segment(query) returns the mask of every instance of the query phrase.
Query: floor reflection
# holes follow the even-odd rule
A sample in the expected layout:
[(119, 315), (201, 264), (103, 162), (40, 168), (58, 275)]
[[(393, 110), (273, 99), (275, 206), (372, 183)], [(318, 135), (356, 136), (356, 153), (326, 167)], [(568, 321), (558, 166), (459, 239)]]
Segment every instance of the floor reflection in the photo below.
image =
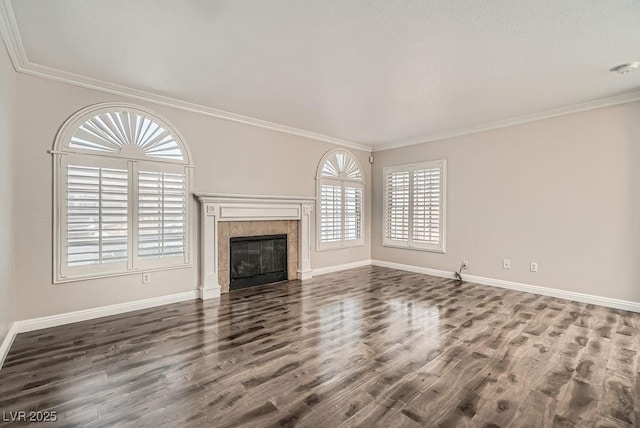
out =
[(632, 388), (637, 385), (640, 315), (540, 296), (376, 267), (366, 267), (319, 277), (304, 283), (296, 281), (235, 291), (207, 302), (186, 302), (18, 335), (0, 373), (0, 410), (57, 410), (59, 426), (298, 426), (319, 427), (356, 426), (514, 426), (552, 426), (555, 422), (571, 420), (574, 426), (585, 426), (581, 408), (596, 421), (611, 422), (611, 415), (628, 425), (637, 424), (635, 409), (627, 403), (640, 402), (639, 393)]

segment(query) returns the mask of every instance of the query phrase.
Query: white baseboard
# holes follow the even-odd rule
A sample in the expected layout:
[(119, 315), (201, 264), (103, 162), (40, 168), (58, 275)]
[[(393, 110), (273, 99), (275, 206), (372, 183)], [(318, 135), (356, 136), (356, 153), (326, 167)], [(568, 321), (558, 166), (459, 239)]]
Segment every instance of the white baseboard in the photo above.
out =
[[(83, 310), (56, 315), (19, 321), (14, 322), (0, 345), (0, 369), (3, 364), (16, 335), (21, 333), (83, 321), (180, 302), (199, 299), (198, 289), (187, 292)], [(473, 283), (520, 291), (619, 309), (640, 313), (640, 302), (635, 302), (598, 296), (503, 280), (471, 275), (463, 275), (464, 280)], [(378, 260), (362, 260), (362, 261), (314, 269), (312, 275), (317, 276), (370, 265), (378, 266), (451, 279), (456, 278), (452, 272)]]
[(15, 323), (12, 323), (9, 328), (5, 337), (0, 345), (0, 369), (1, 369), (7, 356), (15, 338), (16, 334), (17, 334), (15, 328)]
[[(640, 302), (636, 302), (562, 290), (539, 286), (466, 274), (462, 278), (468, 282), (519, 291), (542, 295), (584, 303), (625, 310), (640, 313)], [(446, 278), (455, 279), (454, 273), (445, 271), (377, 260), (372, 260), (372, 265), (396, 269)]]
[(379, 260), (372, 260), (371, 264), (375, 266), (385, 267), (395, 269), (416, 273), (430, 275), (444, 278), (455, 279), (455, 276), (453, 272), (446, 271), (433, 269), (410, 265), (401, 264)]
[(71, 312), (45, 317), (16, 321), (14, 324), (15, 333), (22, 333), (52, 327), (124, 313), (144, 309), (180, 302), (197, 299), (199, 297), (198, 290), (194, 290), (186, 292), (135, 301)]
[(331, 266), (320, 268), (313, 269), (313, 276), (317, 276), (332, 273), (356, 268), (371, 265), (372, 261), (369, 259), (345, 264)]

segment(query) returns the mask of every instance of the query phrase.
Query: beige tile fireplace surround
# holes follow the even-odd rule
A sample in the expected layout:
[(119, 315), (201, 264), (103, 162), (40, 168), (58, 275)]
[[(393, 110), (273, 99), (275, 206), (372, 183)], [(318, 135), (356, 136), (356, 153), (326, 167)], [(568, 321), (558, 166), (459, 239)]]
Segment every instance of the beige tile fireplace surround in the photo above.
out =
[(292, 220), (271, 220), (269, 221), (244, 221), (222, 222), (218, 222), (218, 264), (219, 268), (218, 273), (218, 282), (221, 289), (221, 293), (226, 293), (229, 291), (230, 277), (230, 262), (229, 258), (230, 252), (229, 247), (230, 239), (236, 237), (268, 235), (287, 234), (287, 264), (288, 280), (297, 280), (298, 260), (298, 221)]
[(200, 229), (201, 253), (201, 270), (199, 292), (201, 300), (217, 297), (223, 292), (229, 292), (229, 240), (233, 237), (278, 234), (287, 234), (288, 279), (309, 280), (312, 276), (310, 220), (315, 201), (314, 197), (292, 197), (216, 194), (196, 194), (201, 206), (201, 225)]

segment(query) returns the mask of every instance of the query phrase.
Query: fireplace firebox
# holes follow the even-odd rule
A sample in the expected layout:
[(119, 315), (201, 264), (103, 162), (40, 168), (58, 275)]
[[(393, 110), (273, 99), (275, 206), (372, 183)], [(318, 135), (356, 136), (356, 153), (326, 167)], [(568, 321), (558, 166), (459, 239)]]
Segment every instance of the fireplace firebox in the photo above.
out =
[(233, 290), (281, 281), (288, 280), (287, 261), (287, 234), (273, 235), (238, 237), (230, 238), (230, 289)]

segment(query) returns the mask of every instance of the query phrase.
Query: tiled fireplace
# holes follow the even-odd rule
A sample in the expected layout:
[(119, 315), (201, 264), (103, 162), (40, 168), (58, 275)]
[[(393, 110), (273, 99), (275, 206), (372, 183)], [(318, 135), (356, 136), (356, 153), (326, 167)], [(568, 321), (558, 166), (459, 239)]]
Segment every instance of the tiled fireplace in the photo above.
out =
[(230, 271), (229, 247), (231, 238), (250, 237), (261, 235), (286, 235), (287, 249), (287, 275), (289, 280), (296, 279), (306, 280), (312, 277), (311, 262), (310, 220), (315, 198), (277, 197), (217, 194), (197, 194), (201, 207), (201, 283), (199, 288), (201, 299), (213, 298), (229, 291)]
[(271, 220), (269, 221), (246, 221), (218, 222), (218, 229), (219, 234), (218, 245), (218, 263), (219, 267), (218, 278), (218, 282), (221, 288), (221, 293), (227, 293), (230, 289), (231, 276), (230, 249), (230, 240), (234, 238), (246, 238), (260, 236), (286, 235), (286, 243), (287, 275), (289, 280), (295, 280), (297, 277), (298, 263), (298, 225), (299, 221), (291, 220)]

